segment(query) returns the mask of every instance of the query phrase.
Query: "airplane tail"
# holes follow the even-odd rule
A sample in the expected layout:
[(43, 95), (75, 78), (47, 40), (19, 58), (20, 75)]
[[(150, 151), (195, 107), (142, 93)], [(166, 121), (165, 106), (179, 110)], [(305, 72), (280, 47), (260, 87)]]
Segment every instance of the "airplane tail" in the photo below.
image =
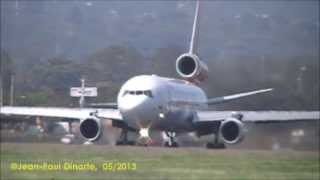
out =
[(200, 4), (200, 0), (197, 0), (196, 3), (195, 15), (194, 18), (192, 32), (190, 43), (189, 52), (183, 54), (178, 57), (176, 61), (176, 70), (179, 75), (184, 79), (188, 81), (193, 83), (198, 84), (208, 78), (208, 68), (206, 64), (202, 61), (200, 59), (196, 54), (196, 47), (198, 42), (199, 30), (199, 22)]
[(198, 40), (199, 33), (198, 28), (199, 30), (199, 20), (200, 4), (200, 0), (197, 0), (196, 3), (195, 15), (193, 24), (191, 40), (190, 41), (189, 53), (191, 54), (195, 54), (196, 48)]

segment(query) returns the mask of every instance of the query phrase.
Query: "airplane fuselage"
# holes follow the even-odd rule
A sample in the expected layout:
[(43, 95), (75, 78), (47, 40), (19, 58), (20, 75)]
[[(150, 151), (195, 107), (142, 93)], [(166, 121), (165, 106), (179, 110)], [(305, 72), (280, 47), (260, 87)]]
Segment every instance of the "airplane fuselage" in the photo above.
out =
[(128, 80), (121, 88), (118, 95), (118, 106), (121, 114), (129, 126), (139, 129), (149, 127), (153, 129), (164, 131), (185, 132), (194, 130), (192, 123), (196, 114), (196, 110), (207, 108), (207, 98), (203, 90), (190, 82), (182, 80), (160, 77), (156, 75), (139, 75), (141, 76), (136, 76)]

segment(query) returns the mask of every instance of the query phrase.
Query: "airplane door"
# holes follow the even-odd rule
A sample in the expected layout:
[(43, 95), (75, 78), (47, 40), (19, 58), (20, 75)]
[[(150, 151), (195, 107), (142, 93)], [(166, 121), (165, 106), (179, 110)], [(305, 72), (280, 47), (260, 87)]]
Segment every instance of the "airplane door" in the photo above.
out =
[(172, 108), (172, 104), (174, 96), (174, 88), (169, 84), (167, 84), (166, 89), (165, 106), (165, 108), (164, 108), (166, 112), (164, 113), (168, 113)]

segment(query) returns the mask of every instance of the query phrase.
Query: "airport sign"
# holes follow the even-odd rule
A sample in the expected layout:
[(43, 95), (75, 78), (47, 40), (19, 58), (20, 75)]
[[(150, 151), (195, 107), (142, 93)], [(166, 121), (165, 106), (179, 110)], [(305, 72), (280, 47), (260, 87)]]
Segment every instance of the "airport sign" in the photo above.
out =
[(97, 97), (97, 88), (95, 87), (84, 87), (86, 88), (78, 87), (73, 87), (71, 88), (70, 89), (70, 96), (73, 97), (82, 97), (80, 96), (89, 97)]

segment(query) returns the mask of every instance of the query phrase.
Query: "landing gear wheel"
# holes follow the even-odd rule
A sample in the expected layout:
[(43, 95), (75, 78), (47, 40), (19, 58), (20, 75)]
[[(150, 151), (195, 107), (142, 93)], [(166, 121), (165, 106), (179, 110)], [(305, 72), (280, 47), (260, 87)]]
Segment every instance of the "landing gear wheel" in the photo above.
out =
[(151, 143), (152, 145), (152, 140), (149, 136), (148, 138), (146, 137), (141, 137), (143, 138), (140, 137), (137, 142), (137, 145), (141, 146), (145, 146), (146, 147), (150, 145)]
[(224, 149), (226, 148), (225, 144), (219, 141), (219, 134), (215, 134), (215, 137), (213, 142), (209, 143), (206, 144), (206, 148), (211, 149)]
[(170, 144), (167, 140), (164, 144), (165, 147), (171, 147), (175, 148), (179, 147), (179, 144), (177, 142), (173, 142)]
[(135, 141), (125, 141), (127, 142), (121, 141), (117, 141), (116, 144), (117, 146), (126, 145), (133, 145), (131, 146), (135, 145)]
[(135, 142), (133, 141), (129, 141), (127, 136), (128, 134), (128, 130), (126, 129), (122, 129), (122, 132), (121, 132), (119, 140), (116, 142), (116, 145), (135, 145)]
[(226, 147), (224, 143), (207, 143), (206, 146), (207, 149), (225, 149)]

